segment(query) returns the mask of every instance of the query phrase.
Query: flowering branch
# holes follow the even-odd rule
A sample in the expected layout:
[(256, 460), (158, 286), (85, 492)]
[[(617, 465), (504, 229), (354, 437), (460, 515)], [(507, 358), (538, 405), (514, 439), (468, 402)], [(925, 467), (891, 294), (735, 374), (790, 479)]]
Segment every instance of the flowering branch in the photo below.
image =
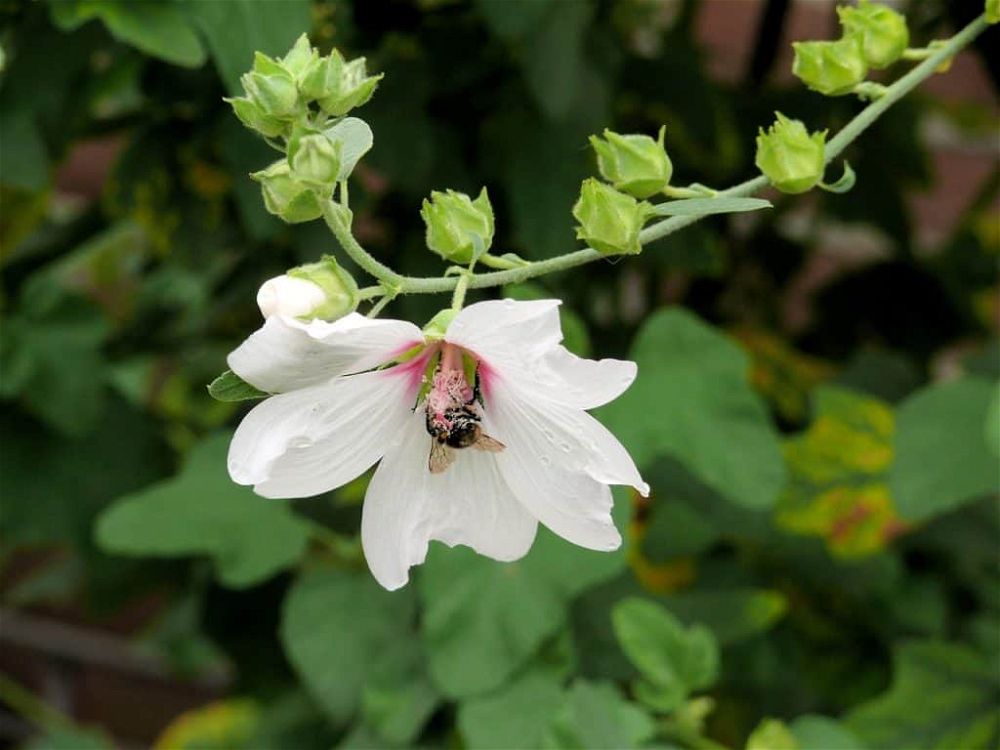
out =
[[(367, 76), (364, 58), (347, 61), (336, 51), (321, 58), (304, 34), (284, 58), (273, 59), (258, 53), (252, 70), (241, 79), (247, 96), (230, 100), (238, 117), (285, 156), (251, 177), (260, 182), (267, 210), (292, 224), (322, 218), (348, 257), (379, 283), (362, 290), (331, 255), (266, 283), (257, 299), (263, 310), (307, 318), (337, 319), (356, 309), (360, 301), (374, 300), (368, 315), (374, 316), (400, 294), (453, 293), (452, 309), (461, 309), (467, 290), (507, 285), (580, 266), (608, 256), (640, 254), (643, 247), (713, 214), (769, 208), (770, 202), (750, 197), (769, 185), (785, 193), (801, 193), (814, 188), (843, 193), (854, 185), (854, 173), (845, 162), (843, 177), (833, 183), (823, 182), (825, 168), (891, 106), (930, 76), (947, 68), (951, 59), (994, 21), (990, 10), (951, 38), (919, 49), (910, 48), (906, 18), (888, 6), (865, 3), (837, 9), (844, 34), (836, 41), (796, 42), (793, 72), (808, 87), (827, 96), (854, 95), (871, 102), (827, 143), (825, 131), (810, 133), (803, 123), (778, 113), (776, 123), (757, 137), (756, 163), (762, 175), (721, 191), (703, 185), (671, 186), (673, 166), (664, 146), (665, 127), (656, 136), (605, 132), (590, 139), (601, 178), (586, 178), (573, 210), (578, 236), (588, 246), (541, 262), (489, 253), (494, 233), (494, 214), (485, 188), (476, 199), (457, 191), (433, 192), (421, 209), (428, 248), (450, 264), (446, 273), (434, 278), (402, 275), (374, 257), (354, 238), (347, 182), (356, 164), (373, 145), (373, 134), (364, 120), (347, 114), (373, 96), (381, 76)], [(919, 58), (914, 68), (887, 87), (866, 79), (869, 70)], [(494, 270), (475, 274), (476, 263)], [(648, 202), (657, 196), (666, 202)]]
[[(593, 262), (606, 255), (590, 247), (574, 251), (549, 259), (515, 265), (501, 257), (486, 255), (481, 261), (484, 265), (504, 268), (498, 271), (449, 277), (415, 277), (398, 274), (377, 260), (358, 243), (349, 229), (349, 214), (331, 200), (323, 203), (323, 217), (347, 255), (364, 270), (380, 281), (387, 294), (422, 294), (451, 292), (461, 283), (472, 289), (508, 285)], [(940, 66), (973, 41), (987, 26), (986, 20), (981, 16), (950, 39), (941, 43), (915, 67), (884, 90), (881, 96), (867, 106), (825, 145), (824, 164), (831, 163), (890, 107), (935, 73)], [(649, 225), (639, 232), (639, 244), (646, 245), (702, 220), (707, 214), (671, 216)], [(761, 175), (729, 188), (716, 191), (712, 199), (745, 197), (754, 195), (772, 183), (768, 177)], [(687, 189), (674, 187), (674, 191)]]

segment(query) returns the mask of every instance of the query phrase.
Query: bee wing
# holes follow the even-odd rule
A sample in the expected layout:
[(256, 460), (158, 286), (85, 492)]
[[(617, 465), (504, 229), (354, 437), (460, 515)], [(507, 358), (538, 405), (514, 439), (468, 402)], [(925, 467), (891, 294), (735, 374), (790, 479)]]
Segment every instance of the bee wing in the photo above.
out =
[(484, 433), (480, 432), (478, 440), (473, 445), (473, 447), (481, 451), (493, 453), (498, 453), (503, 451), (506, 446), (501, 442), (489, 436)]
[(443, 473), (455, 460), (455, 451), (444, 443), (432, 440), (428, 463), (429, 471), (433, 474)]

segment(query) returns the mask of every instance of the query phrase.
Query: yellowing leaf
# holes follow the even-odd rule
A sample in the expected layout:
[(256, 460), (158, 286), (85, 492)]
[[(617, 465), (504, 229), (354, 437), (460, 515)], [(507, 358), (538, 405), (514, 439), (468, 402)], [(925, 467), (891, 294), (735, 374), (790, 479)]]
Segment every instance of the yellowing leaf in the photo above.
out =
[(253, 736), (260, 717), (260, 712), (256, 702), (246, 699), (230, 699), (211, 703), (182, 713), (173, 719), (156, 740), (152, 750), (185, 750), (197, 748), (214, 748), (231, 750), (246, 746)]
[(760, 329), (743, 328), (733, 332), (735, 336), (751, 356), (751, 383), (783, 417), (792, 421), (802, 420), (807, 415), (809, 394), (814, 387), (831, 376), (835, 369), (826, 361), (800, 353), (776, 335)]
[(876, 552), (906, 528), (899, 519), (888, 486), (888, 471), (893, 459), (894, 416), (890, 407), (878, 400), (843, 389), (828, 387), (820, 390), (817, 397), (817, 416), (805, 434), (785, 441), (785, 453), (791, 478), (777, 506), (776, 519), (779, 525), (793, 532), (823, 536), (833, 553), (848, 556), (860, 556)]

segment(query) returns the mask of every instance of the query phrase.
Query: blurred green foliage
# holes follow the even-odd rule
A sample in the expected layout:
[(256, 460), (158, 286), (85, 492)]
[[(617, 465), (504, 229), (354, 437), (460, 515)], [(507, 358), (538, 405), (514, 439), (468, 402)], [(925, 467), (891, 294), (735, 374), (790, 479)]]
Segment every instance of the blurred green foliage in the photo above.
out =
[[(406, 590), (386, 593), (368, 576), (356, 539), (366, 477), (323, 497), (288, 503), (257, 498), (225, 477), (224, 447), (244, 405), (213, 401), (204, 386), (223, 370), (225, 354), (260, 323), (253, 297), (262, 280), (339, 248), (318, 222), (286, 227), (268, 214), (248, 173), (266, 167), (272, 152), (242, 128), (221, 97), (234, 93), (256, 50), (280, 56), (304, 30), (323, 51), (334, 45), (386, 75), (374, 99), (359, 111), (376, 135), (351, 188), (358, 237), (378, 258), (404, 273), (441, 273), (440, 262), (423, 248), (419, 203), (432, 189), (489, 190), (496, 214), (495, 250), (538, 260), (574, 247), (571, 211), (581, 180), (596, 171), (586, 138), (605, 129), (654, 135), (663, 123), (676, 179), (723, 187), (753, 174), (753, 137), (777, 109), (833, 133), (862, 105), (766, 82), (777, 51), (772, 18), (762, 26), (745, 80), (714, 80), (694, 31), (698, 2), (182, 0), (0, 1), (0, 202), (0, 399), (3, 563), (20, 577), (3, 591), (4, 606), (83, 611), (97, 624), (150, 594), (162, 604), (138, 638), (188, 678), (228, 662), (235, 670), (229, 698), (177, 718), (157, 747), (678, 748), (713, 740), (731, 748), (991, 748), (1000, 737), (997, 282), (996, 171), (940, 245), (919, 248), (907, 195), (935, 179), (917, 124), (932, 116), (974, 141), (991, 115), (917, 94), (888, 112), (848, 152), (858, 183), (846, 194), (779, 198), (773, 211), (709, 219), (619, 262), (601, 262), (504, 291), (517, 298), (560, 296), (567, 343), (575, 352), (635, 358), (641, 375), (629, 393), (597, 414), (628, 446), (654, 490), (650, 501), (617, 492), (615, 514), (627, 546), (610, 554), (580, 550), (542, 530), (529, 556), (510, 565), (436, 545)], [(801, 297), (834, 232), (847, 228), (878, 250), (845, 264)], [(946, 35), (968, 4), (926, 1), (909, 14), (915, 43)], [(107, 747), (102, 733), (51, 725), (37, 747)], [(395, 301), (388, 313), (423, 323), (442, 301), (412, 296)], [(59, 551), (25, 573), (19, 555), (38, 549)], [(81, 170), (100, 190), (72, 188)]]

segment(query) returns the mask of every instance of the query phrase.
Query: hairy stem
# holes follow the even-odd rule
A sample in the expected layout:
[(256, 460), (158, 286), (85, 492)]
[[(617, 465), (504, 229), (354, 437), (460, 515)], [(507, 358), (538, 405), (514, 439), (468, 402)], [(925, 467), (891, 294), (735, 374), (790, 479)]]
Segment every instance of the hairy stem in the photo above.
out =
[[(507, 285), (592, 262), (605, 256), (591, 248), (584, 248), (553, 258), (493, 272), (447, 277), (412, 277), (399, 274), (372, 257), (355, 239), (350, 230), (350, 212), (343, 209), (337, 210), (332, 201), (324, 201), (323, 218), (346, 252), (361, 268), (380, 281), (388, 294), (441, 293), (455, 290), (460, 283), (470, 289)], [(988, 25), (982, 15), (950, 39), (935, 47), (934, 52), (895, 82), (885, 88), (880, 97), (868, 105), (826, 144), (825, 158), (827, 165), (836, 158), (890, 107), (932, 75), (940, 65), (972, 42)], [(645, 245), (671, 234), (700, 220), (702, 215), (671, 217), (648, 226), (640, 234), (640, 242)], [(769, 181), (762, 175), (716, 193), (716, 197), (748, 197), (768, 186)], [(501, 265), (493, 257), (487, 265)]]

